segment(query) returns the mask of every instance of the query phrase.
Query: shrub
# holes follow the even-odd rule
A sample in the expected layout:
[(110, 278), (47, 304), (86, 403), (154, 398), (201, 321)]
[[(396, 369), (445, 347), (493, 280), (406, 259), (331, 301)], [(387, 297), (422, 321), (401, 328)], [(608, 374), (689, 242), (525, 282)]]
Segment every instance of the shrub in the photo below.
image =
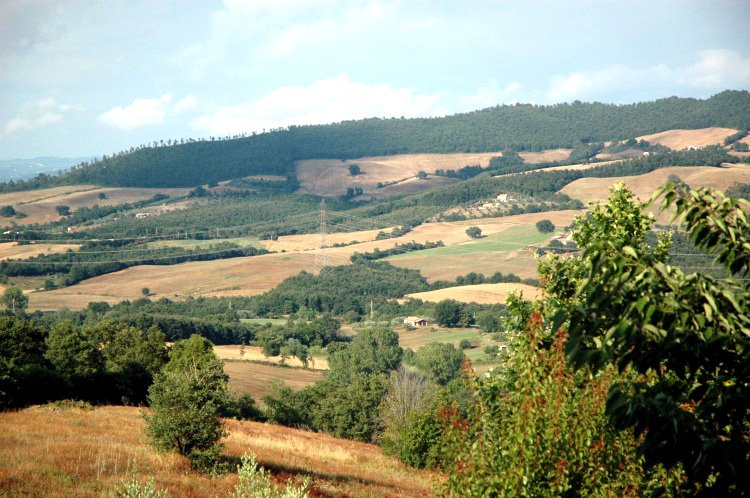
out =
[(165, 492), (157, 489), (153, 478), (149, 478), (146, 482), (139, 481), (134, 470), (131, 476), (128, 480), (123, 479), (120, 486), (119, 486), (113, 490), (113, 496), (117, 498), (164, 498), (167, 496)]
[(58, 215), (63, 216), (67, 216), (71, 215), (71, 211), (69, 206), (63, 205), (59, 205), (55, 207), (55, 209)]
[(9, 205), (7, 205), (0, 208), (0, 216), (5, 217), (11, 217), (15, 215), (16, 215), (16, 211), (13, 206)]
[(306, 498), (308, 495), (308, 490), (310, 486), (310, 481), (309, 477), (305, 479), (301, 486), (295, 486), (291, 480), (287, 481), (285, 488), (281, 489), (277, 489), (272, 485), (270, 473), (266, 470), (259, 466), (255, 458), (244, 455), (238, 468), (238, 482), (231, 496), (233, 498)]
[(424, 410), (420, 411), (413, 411), (408, 415), (406, 423), (402, 426), (397, 436), (397, 451), (396, 455), (400, 460), (408, 465), (419, 468), (438, 467), (441, 462), (441, 453), (444, 443), (444, 429), (436, 414), (433, 410)]
[(348, 166), (348, 170), (351, 176), (356, 176), (360, 174), (361, 174), (361, 169), (359, 165), (356, 164), (352, 164)]
[(536, 223), (536, 227), (539, 232), (542, 233), (550, 233), (554, 231), (555, 230), (555, 226), (550, 220), (546, 219), (545, 220), (541, 220)]
[(470, 349), (473, 347), (471, 343), (468, 339), (462, 339), (459, 343), (459, 348), (462, 350)]
[(473, 227), (469, 227), (466, 231), (466, 234), (470, 237), (476, 239), (476, 238), (480, 238), (482, 236), (482, 232), (481, 229), (475, 226), (471, 226)]

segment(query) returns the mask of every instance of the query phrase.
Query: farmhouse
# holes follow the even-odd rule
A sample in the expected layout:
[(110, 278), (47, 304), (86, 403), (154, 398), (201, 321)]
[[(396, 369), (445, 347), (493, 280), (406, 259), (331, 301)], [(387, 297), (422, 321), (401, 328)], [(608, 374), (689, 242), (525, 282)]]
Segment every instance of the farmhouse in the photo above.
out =
[(423, 318), (419, 317), (406, 317), (403, 321), (404, 324), (414, 327), (424, 327), (427, 325), (427, 321)]

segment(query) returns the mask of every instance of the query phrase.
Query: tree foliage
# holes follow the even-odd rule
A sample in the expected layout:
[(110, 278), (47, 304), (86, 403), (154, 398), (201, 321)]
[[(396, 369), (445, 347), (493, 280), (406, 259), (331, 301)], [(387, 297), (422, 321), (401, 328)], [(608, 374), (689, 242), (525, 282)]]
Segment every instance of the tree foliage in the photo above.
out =
[(648, 464), (684, 469), (687, 477), (685, 492), (710, 496), (740, 496), (748, 487), (748, 475), (744, 471), (750, 464), (750, 362), (748, 358), (750, 342), (750, 293), (747, 282), (750, 259), (750, 226), (746, 212), (748, 204), (707, 189), (692, 191), (680, 185), (669, 185), (662, 190), (664, 208), (673, 208), (694, 244), (715, 257), (715, 261), (740, 278), (717, 279), (701, 273), (686, 274), (665, 262), (669, 247), (668, 234), (661, 237), (654, 248), (644, 241), (653, 219), (645, 215), (631, 193), (620, 186), (615, 187), (608, 205), (595, 207), (587, 218), (578, 219), (574, 239), (585, 252), (566, 261), (555, 259), (542, 267), (556, 314), (554, 323), (567, 328), (569, 335), (567, 354), (575, 365), (602, 371), (614, 366), (620, 371), (637, 374), (610, 387), (606, 413), (617, 428), (633, 428), (641, 441), (640, 448)]
[(194, 464), (204, 461), (205, 455), (215, 453), (218, 448), (219, 441), (225, 434), (219, 417), (223, 410), (228, 398), (227, 376), (224, 372), (222, 361), (215, 356), (212, 343), (198, 336), (193, 336), (189, 339), (175, 343), (169, 354), (170, 358), (149, 389), (149, 397), (152, 413), (145, 415), (147, 425), (146, 432), (152, 439), (154, 446), (164, 450), (176, 450), (182, 455), (188, 456)]

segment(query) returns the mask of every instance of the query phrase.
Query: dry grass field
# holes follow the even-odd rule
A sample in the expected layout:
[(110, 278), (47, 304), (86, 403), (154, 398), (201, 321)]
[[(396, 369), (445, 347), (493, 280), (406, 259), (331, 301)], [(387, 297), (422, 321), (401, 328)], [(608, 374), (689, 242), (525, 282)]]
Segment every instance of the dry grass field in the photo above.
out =
[[(175, 454), (158, 452), (149, 446), (143, 432), (142, 409), (131, 407), (100, 407), (90, 410), (75, 408), (57, 408), (49, 405), (0, 413), (0, 496), (51, 496), (112, 497), (112, 490), (136, 468), (139, 478), (153, 477), (157, 488), (166, 491), (170, 497), (218, 497), (230, 495), (237, 481), (236, 472), (213, 478), (192, 472), (186, 459)], [(228, 437), (223, 441), (226, 454), (234, 466), (243, 454), (255, 455), (261, 465), (269, 469), (279, 484), (291, 478), (299, 483), (304, 476), (312, 477), (312, 496), (430, 496), (442, 478), (438, 474), (409, 468), (386, 456), (376, 446), (268, 424), (227, 420)]]
[(643, 201), (649, 200), (657, 188), (665, 184), (669, 175), (676, 175), (683, 181), (692, 187), (712, 187), (724, 190), (735, 182), (744, 183), (750, 183), (750, 166), (742, 164), (725, 164), (722, 168), (707, 167), (676, 167), (662, 168), (643, 175), (626, 177), (600, 178), (583, 178), (566, 185), (560, 192), (584, 202), (605, 200), (609, 194), (609, 188), (613, 183), (623, 182), (630, 189)]
[(409, 298), (413, 298), (428, 302), (438, 302), (443, 300), (450, 299), (465, 303), (492, 304), (504, 304), (510, 294), (514, 292), (521, 293), (525, 299), (539, 299), (542, 295), (542, 289), (529, 285), (518, 283), (491, 283), (487, 284), (483, 284), (460, 286), (419, 293), (409, 294), (404, 297)]
[(674, 129), (654, 134), (637, 137), (638, 140), (644, 140), (651, 143), (660, 144), (671, 149), (676, 150), (686, 149), (690, 147), (703, 147), (711, 145), (722, 145), (725, 138), (737, 132), (737, 130), (727, 128), (712, 127), (703, 129), (691, 130)]
[[(421, 170), (429, 174), (434, 173), (437, 169), (456, 170), (466, 166), (478, 165), (486, 167), (492, 157), (502, 156), (501, 152), (485, 153), (423, 154), (410, 154), (389, 156), (367, 157), (345, 161), (334, 159), (301, 160), (296, 163), (297, 176), (301, 186), (300, 192), (329, 196), (337, 196), (346, 193), (347, 187), (362, 187), (365, 197), (378, 198), (415, 192), (440, 185), (457, 181), (449, 178), (431, 176), (421, 181), (414, 176)], [(528, 164), (536, 164), (567, 159), (573, 150), (560, 148), (536, 152), (523, 152), (518, 155)], [(350, 175), (348, 168), (352, 163), (360, 166), (362, 174), (355, 176)], [(378, 183), (386, 184), (381, 189), (377, 188)]]
[[(119, 188), (106, 188), (93, 185), (74, 185), (29, 191), (0, 194), (0, 206), (11, 205), (18, 211), (27, 214), (27, 218), (1, 218), (0, 223), (4, 226), (9, 226), (12, 221), (19, 225), (26, 225), (38, 223), (47, 223), (61, 219), (54, 208), (59, 205), (66, 205), (73, 211), (81, 207), (90, 207), (95, 204), (104, 205), (116, 205), (149, 199), (159, 192), (173, 197), (186, 194), (189, 189)], [(106, 195), (105, 199), (98, 199), (100, 193)]]
[[(167, 266), (142, 265), (86, 280), (76, 285), (51, 291), (30, 293), (30, 309), (43, 311), (64, 308), (82, 308), (92, 301), (118, 302), (123, 300), (140, 298), (142, 287), (150, 287), (152, 300), (164, 297), (171, 299), (183, 299), (188, 297), (209, 296), (257, 295), (270, 290), (287, 278), (303, 271), (314, 271), (315, 251), (308, 250), (210, 261), (191, 262)], [(485, 235), (493, 235), (519, 225), (532, 225), (542, 219), (549, 219), (558, 226), (567, 226), (580, 211), (571, 210), (542, 213), (534, 213), (498, 218), (424, 224), (401, 237), (335, 248), (325, 249), (330, 265), (348, 264), (351, 255), (358, 252), (367, 252), (413, 241), (420, 243), (442, 241), (448, 246), (472, 241), (464, 231), (470, 226), (478, 226)], [(507, 253), (492, 252), (430, 258), (417, 257), (413, 261), (406, 258), (393, 263), (399, 266), (420, 269), (430, 279), (454, 278), (472, 271), (479, 271), (486, 274), (497, 271), (512, 272), (524, 277), (536, 275), (533, 251), (520, 249)], [(355, 232), (343, 236), (364, 240), (367, 235), (361, 237)], [(305, 242), (296, 239), (300, 247), (314, 247)], [(317, 237), (311, 234), (309, 241), (317, 241)]]
[[(247, 360), (257, 362), (265, 362), (271, 365), (277, 365), (281, 363), (283, 359), (279, 356), (266, 357), (263, 353), (262, 348), (257, 346), (246, 346), (242, 355), (242, 345), (214, 345), (214, 351), (218, 357), (224, 360), (235, 361)], [(314, 358), (308, 364), (308, 369), (321, 370), (327, 370), (329, 366), (326, 358)], [(296, 358), (287, 358), (284, 364), (294, 367), (303, 367), (302, 362)]]
[[(276, 240), (265, 240), (261, 242), (268, 250), (279, 252), (283, 250), (288, 251), (304, 251), (316, 249), (319, 242), (319, 236), (316, 234), (303, 234), (301, 235), (293, 235), (281, 236)], [(347, 244), (356, 241), (361, 242), (374, 241), (378, 233), (383, 230), (390, 231), (390, 227), (385, 229), (380, 229), (352, 232), (330, 233), (326, 235), (326, 244), (331, 245), (339, 243)]]
[[(564, 171), (586, 170), (596, 168), (598, 167), (622, 162), (621, 158), (620, 160), (603, 161), (597, 162), (588, 163), (584, 163), (569, 165), (564, 165), (545, 168), (539, 171), (551, 172), (552, 171)], [(517, 175), (521, 173), (512, 173), (504, 175), (496, 175), (496, 177), (509, 176)]]
[(224, 366), (225, 371), (230, 378), (229, 383), (231, 389), (239, 394), (251, 394), (256, 401), (260, 401), (263, 396), (269, 393), (273, 381), (281, 381), (287, 386), (296, 390), (313, 384), (323, 378), (323, 372), (310, 369), (283, 367), (283, 366), (245, 361), (225, 361)]
[(552, 149), (539, 152), (520, 152), (519, 155), (525, 164), (538, 164), (547, 162), (562, 161), (568, 159), (573, 149), (559, 148), (557, 149)]
[[(433, 174), (436, 169), (459, 169), (465, 166), (476, 165), (487, 166), (491, 158), (502, 155), (501, 152), (489, 153), (429, 154), (414, 154), (372, 157), (367, 157), (345, 161), (334, 159), (305, 160), (296, 162), (297, 176), (301, 186), (300, 192), (331, 196), (336, 196), (346, 193), (347, 187), (361, 187), (366, 195), (378, 195), (377, 183), (397, 182), (414, 176), (420, 171)], [(350, 175), (348, 168), (352, 163), (360, 166), (362, 174), (355, 176)], [(425, 188), (432, 185), (425, 181)]]
[(11, 259), (24, 259), (41, 255), (42, 254), (50, 254), (64, 252), (70, 249), (75, 250), (79, 248), (79, 245), (65, 244), (48, 244), (40, 243), (20, 245), (14, 242), (9, 242), (5, 243), (0, 243), (0, 261)]

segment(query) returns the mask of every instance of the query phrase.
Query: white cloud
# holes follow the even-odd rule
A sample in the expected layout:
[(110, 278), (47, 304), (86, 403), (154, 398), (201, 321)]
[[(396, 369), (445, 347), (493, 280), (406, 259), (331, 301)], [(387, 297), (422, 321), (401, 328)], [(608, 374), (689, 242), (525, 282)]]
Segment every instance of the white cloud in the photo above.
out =
[(174, 108), (175, 113), (179, 113), (188, 112), (193, 110), (197, 107), (198, 103), (198, 99), (194, 96), (190, 95), (176, 102)]
[(323, 123), (370, 117), (421, 116), (443, 114), (437, 106), (440, 95), (419, 94), (412, 88), (395, 88), (386, 83), (374, 85), (353, 81), (344, 75), (319, 80), (307, 87), (297, 86), (281, 87), (256, 100), (231, 106), (224, 106), (211, 114), (202, 116), (194, 122), (196, 127), (215, 135), (222, 135), (254, 131), (292, 125)]
[(609, 95), (615, 95), (630, 91), (642, 91), (674, 92), (676, 85), (692, 88), (717, 91), (729, 88), (744, 88), (750, 85), (750, 58), (744, 58), (737, 52), (723, 49), (701, 51), (693, 64), (672, 67), (662, 64), (644, 68), (635, 68), (625, 65), (617, 65), (599, 70), (578, 72), (553, 77), (547, 92), (547, 99), (552, 102), (568, 101), (578, 99), (594, 99)]
[(699, 53), (700, 57), (698, 61), (680, 72), (680, 82), (696, 87), (711, 88), (742, 88), (750, 85), (750, 57), (744, 58), (737, 52), (724, 49), (706, 50)]
[(53, 98), (47, 98), (36, 102), (23, 104), (18, 115), (6, 122), (2, 129), (2, 135), (7, 136), (16, 133), (38, 129), (62, 121), (63, 115), (67, 112), (75, 110), (74, 106), (59, 103)]
[(130, 130), (145, 126), (163, 123), (166, 117), (169, 105), (172, 100), (172, 93), (167, 93), (158, 98), (136, 98), (129, 106), (117, 106), (104, 113), (99, 116), (99, 121), (109, 126), (125, 130)]
[(496, 80), (491, 80), (488, 84), (479, 89), (476, 94), (459, 97), (458, 101), (461, 109), (466, 111), (480, 109), (502, 104), (510, 104), (518, 102), (518, 96), (522, 86), (517, 82), (512, 82), (502, 87), (498, 84)]

